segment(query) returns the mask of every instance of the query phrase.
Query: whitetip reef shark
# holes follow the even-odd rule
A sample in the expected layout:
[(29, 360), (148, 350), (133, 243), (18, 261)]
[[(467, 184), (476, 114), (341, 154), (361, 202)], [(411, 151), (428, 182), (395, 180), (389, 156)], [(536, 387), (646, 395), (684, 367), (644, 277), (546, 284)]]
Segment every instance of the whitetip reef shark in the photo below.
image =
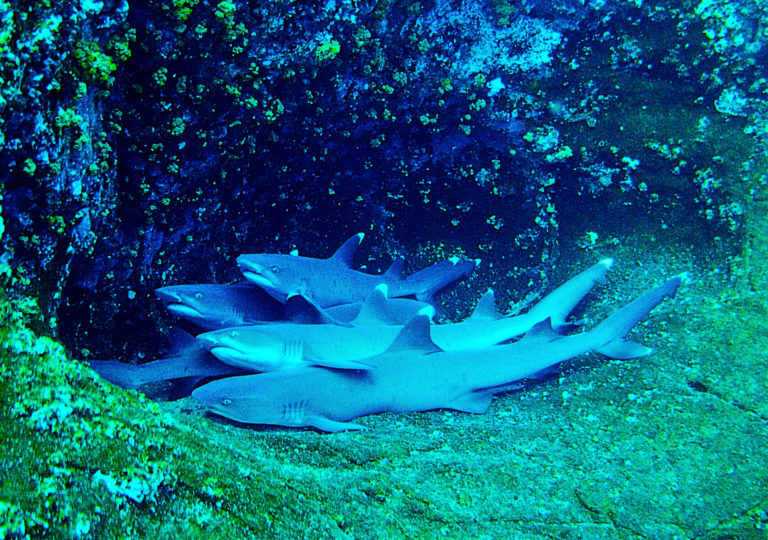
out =
[(403, 263), (402, 259), (397, 259), (385, 273), (378, 275), (367, 274), (351, 268), (353, 257), (365, 234), (359, 233), (349, 239), (328, 258), (323, 259), (301, 256), (297, 254), (242, 254), (236, 260), (245, 278), (262, 288), (280, 302), (285, 302), (290, 295), (300, 294), (322, 308), (363, 301), (374, 287), (382, 283), (387, 284), (390, 297), (414, 296), (420, 300), (430, 300), (435, 293), (450, 283), (471, 272), (479, 261), (462, 261), (456, 258), (443, 261), (403, 278), (401, 274)]
[(156, 295), (170, 312), (194, 324), (204, 330), (210, 330), (260, 322), (285, 319), (285, 306), (261, 289), (247, 282), (229, 285), (223, 284), (191, 284), (167, 286), (156, 289)]
[[(311, 365), (342, 369), (370, 369), (361, 360), (384, 352), (396, 337), (401, 327), (386, 324), (388, 300), (386, 296), (386, 285), (381, 284), (373, 290), (350, 327), (309, 324), (295, 324), (247, 325), (198, 334), (198, 338), (220, 361), (239, 367), (256, 371), (273, 371), (283, 369), (294, 369)], [(431, 338), (442, 350), (451, 351), (486, 348), (509, 340), (525, 333), (537, 323), (549, 318), (555, 329), (564, 326), (566, 318), (582, 298), (598, 283), (604, 282), (605, 275), (614, 262), (606, 258), (574, 277), (545, 297), (523, 315), (503, 317), (496, 309), (492, 290), (485, 293), (470, 318), (457, 323), (434, 325), (431, 330)]]
[(386, 351), (365, 361), (372, 369), (356, 371), (312, 367), (225, 378), (205, 384), (194, 391), (192, 396), (208, 406), (212, 412), (238, 422), (293, 427), (309, 427), (331, 432), (366, 428), (350, 419), (381, 412), (410, 412), (446, 408), (472, 413), (486, 412), (494, 394), (508, 390), (515, 381), (531, 377), (568, 359), (594, 350), (616, 358), (635, 358), (652, 352), (648, 348), (624, 339), (630, 330), (666, 297), (674, 295), (681, 280), (679, 276), (644, 294), (601, 322), (592, 330), (568, 336), (559, 335), (549, 319), (538, 323), (521, 339), (513, 343), (478, 350), (445, 352), (431, 340), (429, 320), (426, 316), (417, 316), (403, 328)]

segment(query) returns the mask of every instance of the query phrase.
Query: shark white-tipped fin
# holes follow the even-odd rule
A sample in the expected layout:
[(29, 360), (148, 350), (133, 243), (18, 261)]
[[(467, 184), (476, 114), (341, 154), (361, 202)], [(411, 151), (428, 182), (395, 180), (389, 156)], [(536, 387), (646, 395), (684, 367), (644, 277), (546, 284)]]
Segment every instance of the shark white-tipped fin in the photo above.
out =
[(652, 350), (639, 344), (624, 339), (634, 326), (667, 297), (674, 297), (681, 280), (681, 276), (675, 276), (657, 287), (647, 292), (614, 313), (597, 325), (590, 333), (601, 338), (604, 344), (594, 349), (610, 357), (622, 359), (627, 358), (633, 358), (649, 354)]
[(489, 288), (482, 296), (468, 320), (473, 321), (482, 321), (497, 320), (503, 316), (497, 311), (495, 305), (495, 298), (494, 291)]
[(430, 320), (424, 315), (418, 315), (414, 317), (402, 328), (384, 354), (389, 353), (394, 353), (406, 351), (419, 351), (425, 354), (440, 352), (443, 350), (433, 342), (430, 335)]
[(418, 300), (430, 303), (434, 303), (434, 295), (442, 288), (464, 276), (472, 272), (476, 266), (475, 261), (467, 261), (452, 257), (451, 259), (438, 262), (407, 277), (405, 281), (421, 289), (413, 293)]
[(596, 284), (605, 282), (605, 275), (613, 264), (613, 259), (603, 259), (570, 279), (550, 293), (545, 296), (526, 313), (535, 320), (543, 320), (548, 317), (552, 319), (553, 326), (557, 328), (562, 326), (573, 309), (592, 289)]
[(294, 249), (289, 252), (289, 255), (297, 257), (299, 256), (299, 251), (298, 249)]
[(352, 265), (354, 256), (365, 235), (362, 233), (358, 233), (351, 237), (340, 246), (329, 259), (341, 263), (348, 267)]
[(436, 309), (435, 307), (431, 305), (427, 305), (419, 310), (416, 315), (422, 315), (427, 317), (431, 320), (433, 320), (436, 314)]
[(615, 342), (624, 342), (624, 338), (637, 323), (641, 320), (666, 297), (673, 297), (682, 279), (679, 275), (668, 280), (661, 285), (647, 292), (617, 311), (597, 325), (591, 332), (604, 333), (612, 338), (602, 348)]

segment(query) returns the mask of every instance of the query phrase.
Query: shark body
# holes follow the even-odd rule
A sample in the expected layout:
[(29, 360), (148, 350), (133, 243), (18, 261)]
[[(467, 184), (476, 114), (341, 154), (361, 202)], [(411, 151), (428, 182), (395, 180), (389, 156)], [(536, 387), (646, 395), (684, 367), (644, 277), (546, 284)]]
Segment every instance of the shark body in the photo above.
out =
[(681, 279), (677, 277), (648, 292), (607, 318), (590, 331), (568, 336), (558, 335), (548, 319), (539, 323), (519, 341), (478, 351), (443, 352), (431, 339), (427, 316), (418, 316), (402, 329), (387, 351), (365, 361), (374, 368), (364, 371), (341, 371), (315, 367), (227, 378), (209, 383), (195, 390), (192, 396), (209, 406), (212, 412), (239, 422), (297, 427), (309, 426), (326, 432), (365, 428), (351, 420), (360, 416), (382, 412), (409, 412), (445, 408), (474, 413), (486, 412), (494, 394), (510, 389), (510, 384), (541, 372), (573, 357), (596, 350), (621, 358), (631, 358), (648, 354), (651, 350), (624, 339), (633, 326), (666, 297), (674, 295)]
[(283, 254), (245, 254), (238, 257), (237, 262), (246, 279), (261, 287), (280, 302), (285, 302), (289, 296), (296, 294), (303, 295), (322, 308), (363, 301), (374, 287), (382, 283), (388, 285), (390, 297), (415, 296), (419, 299), (428, 300), (440, 289), (472, 271), (476, 265), (476, 261), (460, 261), (455, 259), (441, 262), (403, 278), (402, 274), (403, 259), (397, 259), (386, 273), (378, 275), (367, 274), (351, 268), (353, 257), (365, 234), (360, 233), (348, 239), (331, 257), (325, 259)]
[[(219, 360), (235, 366), (260, 371), (272, 371), (312, 365), (351, 369), (368, 369), (360, 361), (384, 352), (403, 327), (387, 324), (387, 308), (391, 301), (386, 298), (385, 287), (379, 285), (370, 295), (349, 327), (307, 324), (250, 325), (204, 333), (197, 337)], [(526, 333), (537, 323), (549, 318), (556, 328), (564, 326), (566, 318), (580, 300), (598, 283), (602, 282), (606, 273), (612, 265), (612, 260), (606, 259), (585, 270), (545, 297), (526, 314), (508, 317), (501, 316), (496, 310), (492, 291), (487, 292), (481, 299), (472, 315), (467, 320), (457, 323), (436, 325), (431, 328), (431, 339), (443, 350), (450, 351), (480, 349), (501, 343)]]

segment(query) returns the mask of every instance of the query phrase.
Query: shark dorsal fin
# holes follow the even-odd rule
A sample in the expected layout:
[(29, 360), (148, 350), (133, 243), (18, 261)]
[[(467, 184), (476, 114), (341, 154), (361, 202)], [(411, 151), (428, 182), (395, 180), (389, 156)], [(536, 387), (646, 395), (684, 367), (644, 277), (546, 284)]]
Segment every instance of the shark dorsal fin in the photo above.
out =
[(361, 243), (364, 237), (364, 233), (358, 233), (347, 240), (339, 247), (329, 259), (343, 264), (348, 267), (352, 266), (353, 259), (357, 249)]
[(472, 314), (470, 315), (469, 320), (474, 321), (479, 321), (496, 320), (502, 317), (502, 316), (497, 310), (495, 306), (495, 296), (493, 290), (489, 288), (482, 296)]
[(404, 257), (397, 257), (383, 275), (382, 277), (386, 279), (399, 280), (403, 278), (404, 262)]
[(562, 336), (557, 331), (553, 329), (551, 318), (546, 318), (546, 319), (535, 324), (523, 337), (520, 341), (551, 341)]
[(410, 320), (401, 330), (384, 353), (394, 353), (408, 351), (420, 352), (427, 354), (443, 351), (432, 340), (430, 334), (430, 319), (425, 315), (417, 315)]
[(362, 305), (358, 314), (351, 322), (352, 326), (379, 324), (391, 324), (387, 304), (388, 286), (382, 283), (376, 286), (366, 298)]

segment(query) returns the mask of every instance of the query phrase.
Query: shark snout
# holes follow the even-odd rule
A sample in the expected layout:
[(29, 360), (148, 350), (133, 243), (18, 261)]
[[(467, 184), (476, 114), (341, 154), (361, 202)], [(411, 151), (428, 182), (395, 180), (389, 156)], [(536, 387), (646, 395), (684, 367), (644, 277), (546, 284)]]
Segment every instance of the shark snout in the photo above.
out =
[(213, 347), (217, 345), (217, 340), (206, 333), (202, 333), (197, 336), (197, 340), (207, 349), (211, 349)]
[(163, 287), (156, 289), (155, 293), (160, 301), (167, 304), (174, 303), (181, 303), (182, 301), (181, 295), (180, 295), (171, 288), (173, 287)]
[(210, 350), (219, 347), (232, 348), (232, 343), (234, 336), (230, 335), (237, 331), (227, 330), (223, 332), (219, 331), (207, 332), (199, 334), (197, 337), (198, 341), (206, 348)]
[(275, 288), (275, 284), (273, 280), (270, 276), (270, 272), (265, 267), (244, 255), (242, 255), (237, 258), (237, 263), (245, 278), (249, 281), (267, 290)]

